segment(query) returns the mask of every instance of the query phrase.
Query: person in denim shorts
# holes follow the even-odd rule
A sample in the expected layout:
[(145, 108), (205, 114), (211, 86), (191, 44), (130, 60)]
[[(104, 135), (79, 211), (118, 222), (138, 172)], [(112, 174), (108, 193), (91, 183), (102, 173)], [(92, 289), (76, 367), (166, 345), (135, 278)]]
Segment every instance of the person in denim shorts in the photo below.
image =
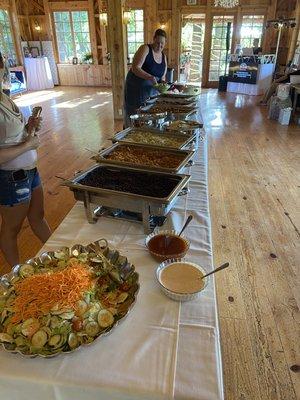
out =
[(4, 63), (0, 52), (0, 212), (2, 221), (0, 235), (0, 247), (6, 259), (11, 266), (15, 265), (19, 263), (19, 257), (17, 245), (17, 236), (26, 217), (33, 231), (36, 235), (43, 243), (47, 241), (51, 233), (50, 229), (47, 222), (44, 217), (44, 205), (42, 184), (36, 167), (37, 161), (37, 152), (36, 150), (39, 145), (39, 138), (31, 133), (40, 128), (40, 118), (36, 118), (30, 117), (26, 125), (22, 114), (14, 102), (2, 92), (2, 79), (4, 72)]

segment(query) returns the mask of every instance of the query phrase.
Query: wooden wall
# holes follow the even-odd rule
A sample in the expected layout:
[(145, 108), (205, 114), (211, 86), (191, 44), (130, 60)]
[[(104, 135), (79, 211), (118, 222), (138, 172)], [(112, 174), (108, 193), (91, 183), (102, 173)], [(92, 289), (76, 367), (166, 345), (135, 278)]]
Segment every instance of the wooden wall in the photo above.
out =
[[(166, 50), (169, 65), (175, 68), (175, 77), (179, 67), (178, 63), (180, 52), (180, 34), (182, 14), (191, 13), (206, 13), (206, 30), (205, 35), (203, 80), (204, 86), (208, 81), (208, 71), (211, 36), (211, 25), (213, 15), (229, 13), (234, 15), (236, 27), (240, 23), (243, 14), (260, 13), (265, 15), (266, 20), (281, 16), (286, 17), (293, 17), (296, 13), (296, 4), (299, 4), (299, 0), (240, 0), (240, 6), (230, 10), (219, 9), (214, 7), (214, 0), (197, 0), (197, 5), (187, 6), (186, 0), (127, 0), (125, 4), (126, 8), (143, 8), (145, 16), (145, 42), (150, 43), (155, 30), (160, 27), (166, 30), (168, 35)], [(97, 76), (95, 82), (105, 85), (110, 81), (107, 69), (102, 67), (108, 64), (107, 55), (109, 51), (107, 37), (107, 27), (100, 26), (99, 19), (99, 12), (107, 9), (107, 0), (0, 0), (2, 6), (10, 9), (12, 15), (14, 34), (16, 39), (17, 51), (20, 64), (22, 63), (21, 50), (18, 46), (20, 36), (24, 40), (53, 40), (56, 60), (59, 63), (53, 26), (52, 11), (57, 10), (88, 9), (89, 13), (92, 49), (94, 64), (101, 66), (96, 74), (91, 74)], [(294, 34), (291, 29), (283, 31), (278, 62), (285, 65), (290, 56), (289, 47), (293, 40)], [(267, 53), (274, 52), (276, 45), (277, 36), (278, 32), (272, 29), (265, 30), (263, 41), (263, 50)], [(66, 83), (64, 67), (59, 66), (61, 83)], [(82, 76), (80, 72), (76, 74), (76, 69), (72, 76)], [(42, 28), (39, 32), (35, 28), (37, 24)], [(79, 79), (73, 83), (81, 84)], [(104, 80), (99, 82), (100, 75)], [(238, 41), (237, 33), (234, 38)], [(75, 65), (71, 68), (80, 68)]]

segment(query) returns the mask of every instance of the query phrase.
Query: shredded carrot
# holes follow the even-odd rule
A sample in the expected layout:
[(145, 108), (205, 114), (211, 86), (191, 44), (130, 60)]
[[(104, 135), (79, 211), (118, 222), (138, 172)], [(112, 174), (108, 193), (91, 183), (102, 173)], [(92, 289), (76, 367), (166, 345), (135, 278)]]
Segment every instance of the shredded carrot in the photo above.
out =
[(77, 301), (83, 298), (83, 293), (89, 289), (92, 285), (93, 281), (91, 274), (84, 264), (72, 262), (71, 265), (62, 270), (48, 274), (38, 274), (28, 277), (21, 281), (15, 284), (16, 296), (13, 304), (14, 314), (11, 321), (15, 324), (30, 318), (38, 318), (47, 313), (54, 307), (58, 306), (58, 309), (76, 309)]

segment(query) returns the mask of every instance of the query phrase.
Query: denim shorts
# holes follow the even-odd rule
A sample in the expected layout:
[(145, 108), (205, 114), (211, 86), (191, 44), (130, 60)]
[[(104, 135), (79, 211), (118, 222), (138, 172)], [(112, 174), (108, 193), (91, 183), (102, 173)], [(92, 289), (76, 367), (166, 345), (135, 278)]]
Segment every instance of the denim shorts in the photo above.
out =
[(36, 167), (30, 170), (21, 170), (21, 179), (15, 178), (19, 176), (16, 171), (0, 170), (0, 205), (7, 206), (13, 206), (22, 203), (29, 202), (31, 198), (32, 191), (41, 184), (40, 177)]

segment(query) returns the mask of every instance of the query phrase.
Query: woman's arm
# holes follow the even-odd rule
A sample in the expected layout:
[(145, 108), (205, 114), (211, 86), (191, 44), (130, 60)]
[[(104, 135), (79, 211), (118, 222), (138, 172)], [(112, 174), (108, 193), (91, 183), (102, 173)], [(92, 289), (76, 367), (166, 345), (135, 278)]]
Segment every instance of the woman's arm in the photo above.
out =
[(31, 137), (33, 136), (28, 136), (27, 140), (21, 144), (4, 148), (0, 148), (0, 164), (2, 164), (12, 160), (24, 153), (24, 152), (35, 149), (39, 146), (39, 139), (37, 136)]
[(166, 55), (164, 55), (165, 59), (165, 70), (163, 75), (161, 79), (162, 82), (165, 82), (166, 80), (167, 66), (167, 59)]
[(152, 81), (153, 83), (157, 83), (155, 77), (148, 73), (143, 70), (142, 71), (142, 66), (145, 60), (147, 55), (148, 55), (149, 49), (147, 45), (142, 45), (137, 51), (134, 56), (131, 69), (134, 74), (139, 77), (143, 79)]

